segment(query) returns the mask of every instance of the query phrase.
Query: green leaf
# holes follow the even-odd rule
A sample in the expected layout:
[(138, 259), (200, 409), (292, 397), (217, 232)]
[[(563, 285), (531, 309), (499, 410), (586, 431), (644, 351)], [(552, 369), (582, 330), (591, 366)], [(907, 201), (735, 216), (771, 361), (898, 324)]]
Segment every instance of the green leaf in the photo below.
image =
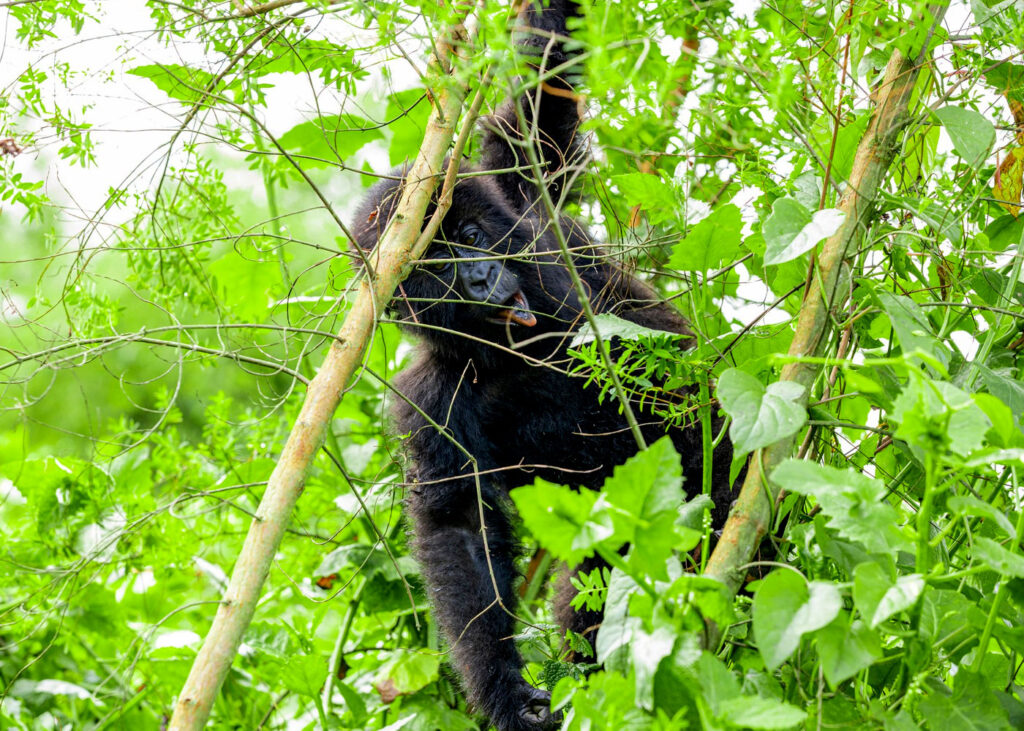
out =
[(986, 679), (962, 669), (955, 677), (955, 690), (950, 696), (937, 681), (932, 684), (930, 693), (919, 702), (918, 708), (928, 723), (930, 731), (1009, 731), (1010, 727), (1005, 711), (987, 684)]
[(656, 628), (650, 634), (641, 627), (636, 628), (630, 646), (630, 654), (635, 675), (636, 689), (636, 702), (642, 707), (650, 711), (654, 709), (654, 678), (659, 665), (663, 659), (672, 653), (676, 637), (676, 633), (672, 627), (662, 625)]
[(813, 496), (823, 512), (830, 518), (828, 525), (844, 537), (859, 543), (872, 552), (889, 553), (898, 550), (913, 550), (912, 541), (900, 530), (901, 516), (884, 498), (886, 491), (883, 483), (852, 470), (844, 470), (795, 459), (787, 459), (772, 472), (772, 480), (788, 491)]
[(834, 621), (817, 632), (815, 636), (824, 675), (831, 689), (835, 690), (839, 684), (871, 665), (883, 656), (880, 640), (876, 632), (870, 629), (858, 620), (851, 623), (851, 618), (848, 612), (842, 611)]
[(799, 401), (804, 391), (803, 386), (789, 381), (774, 382), (765, 388), (757, 378), (737, 368), (730, 368), (720, 376), (717, 387), (717, 395), (724, 411), (733, 418), (729, 433), (734, 447), (734, 458), (773, 443), (798, 432), (807, 420), (806, 410)]
[(917, 303), (908, 297), (893, 294), (883, 289), (877, 288), (873, 291), (882, 308), (888, 315), (899, 342), (905, 355), (920, 350), (943, 364), (948, 363), (948, 352), (932, 332), (930, 323), (927, 317)]
[(853, 597), (858, 610), (870, 628), (874, 628), (896, 613), (908, 609), (915, 604), (924, 587), (924, 578), (917, 574), (899, 576), (894, 585), (880, 566), (872, 561), (857, 566), (855, 571)]
[(684, 498), (682, 487), (683, 478), (680, 458), (669, 437), (666, 435), (616, 468), (604, 484), (603, 495), (612, 509), (607, 512), (614, 528), (615, 540), (608, 546), (609, 550), (617, 550), (623, 543), (633, 543), (628, 564), (638, 576), (648, 575), (657, 580), (668, 580), (666, 561), (671, 555), (678, 538), (674, 527), (677, 511)]
[(971, 495), (950, 497), (947, 501), (947, 507), (957, 515), (969, 515), (984, 518), (993, 522), (1009, 537), (1015, 536), (1015, 528), (1004, 512), (981, 500)]
[(403, 649), (393, 651), (374, 679), (374, 686), (383, 694), (405, 695), (416, 691), (437, 680), (441, 657), (438, 653), (427, 650), (417, 651)]
[(786, 569), (773, 571), (762, 582), (755, 595), (753, 606), (753, 626), (760, 653), (768, 669), (774, 669), (783, 663), (797, 649), (801, 636), (830, 624), (843, 606), (838, 589), (834, 584), (822, 582), (807, 582), (795, 571)]
[(202, 101), (211, 93), (222, 93), (224, 89), (223, 85), (212, 88), (216, 77), (208, 72), (191, 67), (177, 64), (156, 64), (139, 66), (128, 70), (129, 74), (148, 79), (159, 89), (174, 99), (191, 103)]
[(953, 106), (945, 106), (935, 111), (934, 113), (948, 133), (958, 154), (972, 167), (977, 168), (984, 162), (996, 139), (995, 129), (991, 122), (982, 115), (974, 110)]
[(679, 209), (676, 193), (672, 185), (664, 181), (656, 175), (641, 173), (628, 173), (611, 177), (611, 181), (620, 191), (628, 204), (641, 206), (650, 223), (654, 225), (674, 220)]
[(772, 212), (763, 225), (763, 232), (766, 248), (763, 261), (767, 265), (777, 265), (797, 258), (813, 248), (821, 241), (838, 231), (845, 215), (837, 209), (818, 210), (813, 213), (794, 199), (789, 197), (776, 199), (772, 207)]
[(415, 157), (422, 145), (431, 106), (423, 89), (418, 88), (397, 92), (389, 97), (386, 112), (387, 119), (392, 120), (387, 127), (391, 137), (388, 150), (390, 165), (397, 166)]
[(292, 154), (301, 156), (297, 161), (302, 168), (332, 168), (344, 162), (364, 146), (376, 140), (382, 140), (384, 136), (378, 125), (357, 116), (348, 114), (338, 114), (320, 116), (314, 119), (300, 123), (285, 133), (278, 139), (278, 143)]
[[(612, 536), (614, 530), (609, 512), (603, 510), (603, 498), (598, 492), (586, 490), (577, 491), (538, 479), (534, 485), (515, 488), (510, 494), (524, 525), (553, 556), (572, 565), (579, 563), (583, 558), (591, 556), (600, 542)], [(597, 505), (600, 498), (602, 505)]]
[(326, 679), (328, 670), (325, 658), (318, 656), (296, 656), (288, 659), (281, 672), (281, 681), (286, 688), (300, 695), (308, 697), (317, 697)]
[(742, 225), (741, 210), (735, 205), (727, 204), (716, 209), (709, 215), (696, 224), (682, 240), (674, 246), (670, 262), (671, 267), (686, 271), (705, 272), (733, 259), (740, 250)]
[(1019, 578), (1024, 578), (1024, 556), (1011, 552), (998, 543), (988, 538), (975, 535), (973, 545), (975, 558), (982, 561), (995, 571), (1004, 576), (1013, 576)]
[(631, 577), (617, 569), (612, 569), (610, 577), (603, 621), (595, 643), (596, 660), (609, 672), (620, 672), (624, 674), (629, 672), (629, 650), (634, 634), (642, 628), (642, 620), (629, 614), (629, 598), (641, 590)]
[(737, 729), (777, 730), (793, 728), (803, 723), (807, 718), (807, 712), (790, 704), (778, 700), (757, 696), (742, 696), (723, 701), (719, 707), (718, 718)]
[[(612, 314), (601, 314), (594, 317), (594, 323), (603, 339), (620, 338), (624, 340), (638, 340), (646, 337), (662, 339), (668, 337), (684, 337), (663, 331), (645, 327)], [(594, 341), (594, 332), (590, 322), (585, 322), (574, 336), (571, 342), (573, 348)]]

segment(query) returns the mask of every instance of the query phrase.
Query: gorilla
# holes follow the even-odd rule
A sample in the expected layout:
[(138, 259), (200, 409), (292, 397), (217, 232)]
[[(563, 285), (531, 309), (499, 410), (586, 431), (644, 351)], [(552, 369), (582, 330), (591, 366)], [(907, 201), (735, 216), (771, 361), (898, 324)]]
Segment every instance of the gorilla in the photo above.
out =
[[(470, 703), (488, 716), (500, 731), (537, 731), (558, 725), (546, 692), (532, 686), (522, 676), (523, 661), (514, 642), (518, 548), (508, 490), (541, 479), (598, 490), (613, 469), (638, 451), (637, 443), (615, 399), (599, 400), (597, 391), (567, 373), (569, 340), (584, 322), (584, 308), (561, 248), (566, 244), (594, 314), (609, 313), (649, 328), (687, 336), (688, 323), (651, 289), (604, 258), (581, 224), (564, 215), (549, 216), (552, 201), (560, 211), (588, 160), (578, 130), (581, 115), (572, 82), (578, 75), (576, 54), (566, 48), (566, 20), (580, 13), (575, 1), (553, 0), (545, 6), (533, 1), (522, 8), (519, 43), (542, 81), (519, 98), (507, 100), (483, 125), (479, 164), (463, 163), (460, 178), (434, 244), (398, 289), (390, 307), (419, 339), (414, 362), (397, 377), (393, 419), (413, 465), (405, 507), (428, 596)], [(403, 169), (373, 187), (357, 212), (353, 231), (362, 250), (373, 249), (395, 211)], [(634, 406), (644, 439), (650, 444), (668, 432), (682, 458), (687, 487), (701, 489), (702, 453), (700, 426), (674, 427)], [(569, 608), (574, 591), (564, 572), (554, 609), (561, 626), (594, 641), (601, 614)], [(723, 439), (714, 456), (714, 518), (720, 525), (729, 503), (730, 445)], [(602, 563), (595, 558), (569, 570), (588, 571)], [(540, 180), (532, 172), (531, 159), (544, 170)]]

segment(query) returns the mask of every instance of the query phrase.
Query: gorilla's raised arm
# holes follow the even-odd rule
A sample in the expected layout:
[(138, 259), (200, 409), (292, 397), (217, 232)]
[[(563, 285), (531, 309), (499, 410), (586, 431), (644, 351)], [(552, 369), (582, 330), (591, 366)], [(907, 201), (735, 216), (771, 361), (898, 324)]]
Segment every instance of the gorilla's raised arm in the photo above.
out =
[(534, 145), (543, 167), (544, 181), (554, 202), (558, 203), (564, 189), (585, 159), (577, 135), (580, 119), (580, 104), (571, 82), (580, 75), (575, 53), (566, 49), (566, 20), (579, 14), (577, 3), (567, 0), (553, 0), (545, 6), (536, 0), (528, 3), (520, 17), (519, 48), (530, 57), (537, 74), (525, 93), (517, 99), (506, 101), (495, 114), (484, 121), (485, 135), (482, 142), (482, 167), (491, 171), (518, 168), (520, 172), (502, 172), (495, 177), (506, 199), (521, 210), (535, 202), (538, 196), (537, 184), (524, 145)]

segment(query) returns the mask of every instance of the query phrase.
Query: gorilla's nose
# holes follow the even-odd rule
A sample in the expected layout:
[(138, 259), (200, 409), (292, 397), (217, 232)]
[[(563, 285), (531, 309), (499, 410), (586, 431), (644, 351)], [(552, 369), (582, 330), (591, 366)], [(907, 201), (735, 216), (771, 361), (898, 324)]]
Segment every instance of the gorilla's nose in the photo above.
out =
[(465, 296), (479, 302), (487, 302), (491, 297), (499, 280), (502, 267), (499, 262), (492, 260), (462, 262), (458, 266)]

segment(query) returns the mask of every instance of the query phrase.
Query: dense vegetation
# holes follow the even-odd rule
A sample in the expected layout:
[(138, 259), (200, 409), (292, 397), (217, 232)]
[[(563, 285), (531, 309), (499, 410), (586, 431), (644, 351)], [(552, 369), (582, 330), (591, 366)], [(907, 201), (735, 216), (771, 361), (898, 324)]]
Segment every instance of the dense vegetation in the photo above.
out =
[[(587, 122), (596, 161), (581, 214), (614, 257), (642, 274), (694, 322), (698, 347), (602, 318), (598, 329), (620, 338), (616, 374), (629, 392), (678, 422), (723, 410), (739, 454), (766, 468), (769, 538), (753, 561), (716, 544), (703, 495), (682, 504), (681, 476), (667, 440), (651, 445), (618, 471), (601, 495), (541, 483), (515, 491), (524, 533), (522, 641), (532, 681), (551, 689), (570, 729), (1008, 729), (1024, 727), (1024, 215), (1024, 7), (1020, 0), (973, 0), (969, 3), (659, 0), (591, 3), (576, 35), (584, 51)], [(453, 20), (439, 3), (150, 1), (140, 4), (0, 0), (5, 37), (0, 60), (0, 727), (26, 729), (160, 728), (170, 716), (308, 384), (346, 314), (358, 276), (345, 228), (353, 206), (378, 174), (418, 153), (439, 78), (424, 76), (428, 51)], [(481, 724), (460, 698), (404, 541), (401, 440), (387, 431), (388, 382), (409, 356), (407, 338), (385, 314), (312, 469), (257, 609), (211, 717), (210, 728), (475, 729)], [(545, 602), (544, 574), (595, 552), (613, 557), (632, 544), (613, 571), (581, 578), (581, 600), (606, 607), (596, 669), (568, 664)], [(525, 67), (513, 52), (508, 3), (487, 2), (448, 84), (484, 90), (484, 112), (509, 95)], [(823, 281), (822, 251), (848, 221), (849, 180), (891, 151), (866, 215), (855, 226), (823, 318), (814, 323), (814, 356), (789, 355)], [(895, 56), (920, 67), (893, 137), (871, 144), (881, 79)], [(571, 367), (605, 398), (616, 398), (606, 359), (584, 335)], [(728, 567), (739, 593), (702, 573), (716, 560)], [(698, 396), (684, 403), (659, 394), (689, 384)], [(787, 378), (798, 365), (808, 385)], [(706, 454), (719, 435), (704, 430)]]

